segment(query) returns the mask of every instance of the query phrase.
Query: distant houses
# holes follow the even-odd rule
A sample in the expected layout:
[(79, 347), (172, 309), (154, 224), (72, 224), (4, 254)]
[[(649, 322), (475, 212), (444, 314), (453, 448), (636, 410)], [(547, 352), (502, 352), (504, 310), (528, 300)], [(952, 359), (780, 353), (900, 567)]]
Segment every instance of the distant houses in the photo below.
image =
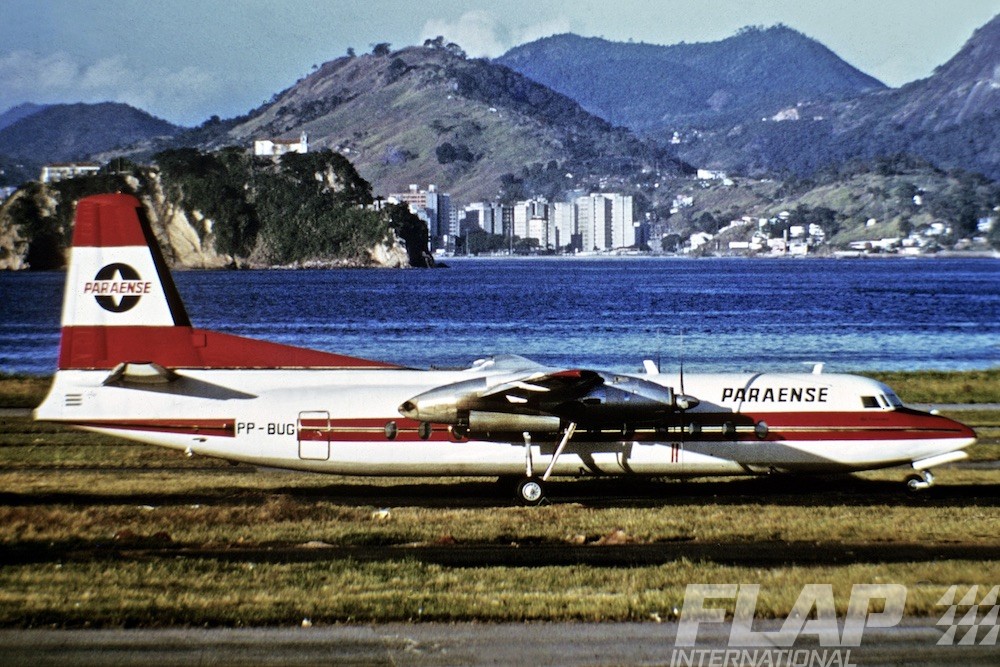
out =
[(302, 132), (298, 139), (259, 139), (254, 141), (254, 155), (266, 157), (280, 157), (288, 153), (295, 153), (304, 154), (308, 153), (308, 136), (306, 132)]
[(70, 163), (56, 163), (43, 166), (39, 180), (43, 183), (51, 183), (82, 176), (89, 176), (96, 175), (100, 170), (100, 165), (92, 162), (74, 162)]

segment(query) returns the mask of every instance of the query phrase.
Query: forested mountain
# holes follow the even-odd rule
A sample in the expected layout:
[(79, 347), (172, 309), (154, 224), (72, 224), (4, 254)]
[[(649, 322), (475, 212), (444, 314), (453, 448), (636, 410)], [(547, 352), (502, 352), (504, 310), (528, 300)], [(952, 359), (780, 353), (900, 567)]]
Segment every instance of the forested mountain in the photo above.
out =
[(925, 159), (942, 168), (958, 168), (982, 173), (991, 178), (1000, 180), (1000, 15), (978, 30), (956, 55), (927, 78), (896, 89), (872, 93), (836, 103), (813, 102), (790, 107), (766, 120), (753, 120), (712, 131), (687, 134), (678, 153), (699, 165), (713, 165), (743, 172), (809, 174), (828, 165), (850, 160), (905, 153)]
[(5, 128), (25, 118), (45, 109), (47, 105), (42, 105), (31, 103), (24, 103), (11, 108), (0, 114), (0, 130)]
[(4, 114), (4, 118), (15, 120), (0, 130), (0, 154), (37, 164), (86, 158), (96, 153), (129, 146), (139, 141), (159, 136), (171, 136), (180, 131), (179, 127), (126, 104), (117, 103), (81, 104), (48, 105), (25, 115), (17, 113), (25, 106), (17, 107)]
[(622, 43), (567, 34), (544, 38), (515, 48), (495, 60), (578, 101), (585, 109), (615, 124), (650, 133), (695, 125), (712, 126), (773, 114), (777, 109), (800, 101), (836, 99), (886, 87), (878, 81), (854, 68), (821, 44), (786, 26), (767, 28), (745, 28), (736, 35), (718, 42), (664, 46), (638, 43)]

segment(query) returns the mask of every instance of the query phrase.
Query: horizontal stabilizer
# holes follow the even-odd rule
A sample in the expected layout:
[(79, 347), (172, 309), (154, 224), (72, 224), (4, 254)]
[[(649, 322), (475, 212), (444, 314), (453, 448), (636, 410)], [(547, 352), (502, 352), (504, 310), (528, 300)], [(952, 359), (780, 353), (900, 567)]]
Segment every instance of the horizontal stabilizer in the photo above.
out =
[(103, 383), (105, 386), (121, 382), (147, 385), (156, 384), (168, 384), (180, 378), (174, 371), (169, 370), (158, 364), (149, 362), (124, 362), (117, 365)]

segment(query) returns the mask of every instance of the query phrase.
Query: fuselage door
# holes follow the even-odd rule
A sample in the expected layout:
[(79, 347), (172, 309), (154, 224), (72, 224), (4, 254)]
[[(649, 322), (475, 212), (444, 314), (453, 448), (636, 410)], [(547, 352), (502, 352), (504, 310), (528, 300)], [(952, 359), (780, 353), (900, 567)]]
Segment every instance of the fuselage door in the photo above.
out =
[(331, 434), (330, 413), (326, 411), (301, 411), (298, 416), (297, 427), (298, 455), (301, 460), (328, 460), (330, 456), (330, 442)]

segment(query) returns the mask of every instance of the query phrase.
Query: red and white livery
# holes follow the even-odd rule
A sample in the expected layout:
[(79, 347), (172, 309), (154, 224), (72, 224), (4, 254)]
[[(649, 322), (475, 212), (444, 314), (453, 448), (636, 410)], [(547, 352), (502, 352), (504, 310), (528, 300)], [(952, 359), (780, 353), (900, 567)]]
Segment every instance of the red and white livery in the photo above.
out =
[(113, 193), (80, 200), (65, 291), (59, 366), (50, 394), (34, 413), (37, 419), (63, 423), (187, 452), (269, 467), (353, 475), (477, 475), (515, 478), (519, 501), (535, 504), (544, 497), (543, 483), (552, 476), (627, 475), (671, 477), (856, 471), (909, 464), (918, 474), (907, 481), (913, 489), (931, 484), (930, 468), (964, 458), (976, 434), (953, 420), (904, 407), (890, 388), (869, 378), (818, 372), (667, 376), (647, 362), (645, 374), (620, 374), (588, 369), (545, 367), (516, 355), (488, 357), (463, 370), (421, 370), (193, 328), (137, 199)]

